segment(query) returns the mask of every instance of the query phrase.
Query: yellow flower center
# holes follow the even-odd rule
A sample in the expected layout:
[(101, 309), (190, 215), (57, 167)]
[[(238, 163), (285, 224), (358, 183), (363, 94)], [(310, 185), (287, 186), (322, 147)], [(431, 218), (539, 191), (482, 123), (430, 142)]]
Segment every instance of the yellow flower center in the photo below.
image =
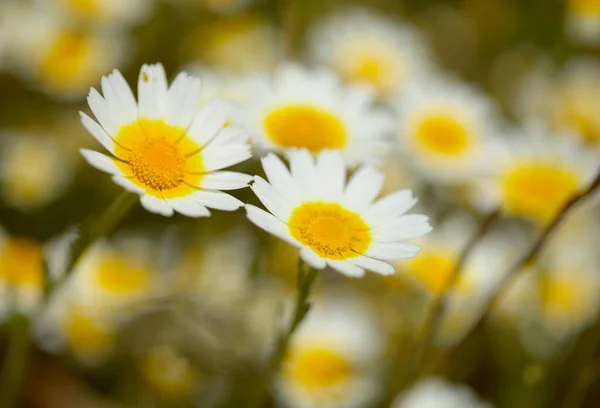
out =
[(264, 121), (265, 128), (268, 136), (273, 143), (284, 148), (306, 148), (313, 152), (318, 152), (324, 149), (341, 149), (345, 146), (347, 137), (345, 128), (341, 121), (330, 113), (307, 105), (300, 105), (296, 106), (289, 106), (277, 109), (268, 114)]
[(571, 9), (578, 13), (585, 14), (600, 14), (600, 0), (570, 0)]
[(160, 120), (141, 119), (129, 125), (121, 127), (115, 139), (116, 143), (115, 147), (117, 156), (125, 163), (117, 163), (126, 174), (131, 174), (132, 181), (146, 190), (148, 194), (170, 198), (185, 196), (195, 191), (205, 171), (199, 145), (192, 140), (186, 133), (185, 129), (173, 127)]
[(112, 343), (113, 337), (111, 332), (107, 326), (95, 318), (88, 315), (78, 307), (72, 306), (67, 316), (65, 331), (65, 336), (68, 343), (74, 351), (86, 354), (94, 354), (104, 352)]
[(554, 164), (527, 164), (516, 168), (507, 174), (504, 180), (504, 191), (507, 207), (515, 214), (543, 222), (553, 217), (563, 204), (578, 191), (579, 183), (578, 177), (574, 172), (558, 167)]
[(17, 238), (7, 240), (4, 245), (0, 253), (0, 277), (10, 284), (16, 286), (42, 287), (44, 281), (43, 260), (42, 249), (37, 243), (24, 239)]
[(40, 76), (49, 86), (62, 88), (80, 85), (86, 81), (89, 73), (87, 68), (88, 56), (92, 50), (91, 37), (80, 32), (70, 31), (59, 34), (48, 52), (41, 61), (40, 70)]
[(449, 116), (437, 115), (431, 115), (422, 119), (418, 126), (416, 134), (416, 139), (422, 146), (430, 152), (438, 155), (447, 156), (456, 156), (465, 152), (468, 148), (470, 144), (470, 136), (464, 125), (455, 119)]
[(66, 6), (72, 13), (88, 19), (94, 19), (100, 16), (102, 12), (102, 8), (99, 6), (99, 2), (96, 0), (63, 0)]
[(587, 284), (576, 277), (571, 275), (567, 277), (554, 277), (544, 276), (541, 282), (541, 288), (542, 304), (544, 305), (546, 312), (559, 317), (563, 317), (571, 319), (576, 319), (586, 315), (589, 310), (580, 289), (581, 285)]
[(109, 292), (121, 294), (133, 294), (141, 292), (148, 288), (151, 273), (148, 269), (136, 264), (130, 260), (124, 258), (115, 254), (107, 254), (102, 257), (96, 273), (96, 277), (98, 285)]
[(371, 235), (369, 227), (358, 214), (347, 210), (338, 204), (318, 202), (307, 202), (294, 210), (288, 222), (290, 232), (292, 236), (304, 245), (308, 246), (320, 256), (327, 259), (338, 260), (353, 258), (365, 253), (371, 242)]
[(178, 398), (188, 395), (197, 381), (199, 376), (196, 370), (191, 366), (189, 362), (176, 353), (171, 347), (156, 347), (141, 359), (141, 372), (148, 383), (161, 393), (173, 398)]
[(303, 387), (309, 389), (331, 387), (347, 381), (352, 373), (352, 366), (345, 356), (339, 354), (332, 350), (324, 348), (316, 348), (294, 353), (288, 358), (287, 373), (293, 380)]
[[(456, 264), (456, 254), (452, 251), (443, 250), (439, 251), (426, 251), (420, 254), (409, 262), (410, 273), (418, 279), (425, 287), (429, 293), (436, 295), (440, 295), (445, 288)], [(455, 286), (460, 292), (464, 292), (468, 290), (468, 286), (464, 280), (460, 280)]]

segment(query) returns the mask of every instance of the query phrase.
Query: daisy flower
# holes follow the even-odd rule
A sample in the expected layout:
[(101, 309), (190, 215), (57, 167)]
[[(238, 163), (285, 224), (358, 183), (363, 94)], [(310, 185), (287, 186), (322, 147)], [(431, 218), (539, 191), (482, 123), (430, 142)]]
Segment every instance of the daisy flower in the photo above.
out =
[(567, 0), (567, 32), (575, 42), (587, 45), (597, 45), (600, 40), (600, 5), (597, 0)]
[(248, 103), (243, 106), (248, 114), (247, 126), (258, 144), (266, 148), (286, 151), (295, 148), (305, 148), (316, 154), (324, 149), (340, 149), (346, 160), (350, 165), (367, 161), (374, 161), (383, 155), (385, 148), (385, 137), (392, 131), (392, 122), (386, 111), (374, 107), (374, 96), (364, 87), (353, 85), (344, 86), (331, 71), (323, 70), (308, 70), (296, 65), (286, 65), (278, 69), (272, 79), (257, 77), (250, 97), (246, 98)]
[(360, 9), (349, 9), (335, 14), (321, 22), (310, 32), (309, 41), (313, 62), (331, 67), (342, 78), (348, 81), (366, 83), (373, 87), (380, 96), (388, 97), (403, 91), (404, 87), (411, 82), (428, 75), (433, 71), (427, 44), (418, 32), (407, 23), (397, 21)]
[(377, 394), (378, 386), (376, 377), (369, 367), (374, 367), (381, 356), (383, 344), (379, 328), (374, 318), (364, 306), (354, 298), (339, 299), (335, 298), (324, 302), (315, 301), (310, 314), (292, 338), (288, 352), (284, 358), (280, 374), (275, 383), (276, 397), (287, 407), (296, 408), (329, 408), (340, 407), (351, 408), (366, 407)]
[(407, 85), (404, 92), (395, 99), (395, 106), (399, 117), (397, 131), (401, 151), (409, 162), (425, 177), (431, 180), (443, 182), (459, 182), (486, 168), (489, 158), (489, 140), (499, 133), (498, 119), (492, 102), (480, 91), (451, 78), (436, 77), (427, 81), (417, 82)]
[(505, 213), (519, 217), (523, 217), (543, 224), (554, 218), (563, 205), (574, 195), (589, 184), (598, 170), (598, 165), (596, 155), (579, 144), (577, 140), (569, 135), (563, 134), (552, 135), (541, 125), (530, 125), (516, 134), (503, 146), (497, 144), (495, 152), (498, 165), (492, 176), (481, 179), (482, 194), (478, 197), (479, 204), (489, 208), (492, 203), (499, 203)]
[(229, 211), (235, 210), (243, 205), (239, 200), (218, 190), (233, 190), (245, 187), (252, 178), (244, 174), (220, 170), (251, 158), (250, 146), (246, 143), (248, 136), (244, 131), (233, 126), (225, 127), (228, 117), (228, 111), (218, 99), (199, 107), (201, 96), (201, 81), (181, 72), (169, 88), (164, 69), (160, 64), (143, 66), (139, 74), (137, 103), (131, 90), (118, 70), (102, 79), (103, 98), (94, 88), (89, 94), (88, 103), (98, 122), (81, 112), (82, 122), (91, 134), (111, 153), (112, 157), (82, 148), (81, 153), (91, 165), (112, 175), (112, 180), (127, 190), (140, 195), (142, 206), (151, 212), (170, 216), (176, 211), (186, 216), (197, 217), (210, 216), (208, 207)]
[(140, 21), (146, 17), (153, 6), (155, 0), (37, 0), (42, 7), (46, 7), (50, 11), (54, 11), (82, 23), (89, 24), (101, 24), (105, 25), (118, 24), (132, 24)]
[[(34, 88), (38, 88), (55, 98), (72, 100), (81, 98), (96, 81), (99, 76), (116, 66), (121, 66), (125, 60), (128, 43), (124, 37), (117, 32), (105, 30), (101, 31), (85, 30), (76, 26), (52, 13), (43, 10), (39, 7), (28, 6), (17, 4), (7, 11), (11, 16), (0, 30), (0, 42), (4, 43), (5, 63), (9, 70), (20, 76)], [(25, 31), (22, 27), (29, 27)]]
[(385, 275), (394, 274), (394, 266), (382, 261), (415, 257), (421, 247), (401, 241), (423, 235), (432, 230), (425, 215), (404, 215), (417, 201), (410, 190), (402, 190), (375, 201), (384, 181), (384, 175), (372, 166), (366, 165), (358, 169), (346, 185), (346, 174), (340, 151), (323, 150), (315, 161), (308, 150), (302, 149), (290, 153), (290, 172), (276, 155), (270, 154), (261, 160), (269, 182), (256, 175), (251, 188), (269, 212), (250, 205), (246, 206), (248, 219), (261, 228), (300, 249), (300, 256), (313, 268), (322, 269), (328, 266), (348, 276), (363, 277), (366, 269)]
[(413, 387), (398, 398), (391, 407), (394, 408), (488, 408), (492, 408), (491, 404), (481, 401), (475, 393), (468, 387), (451, 383), (444, 379), (440, 378), (428, 378), (418, 383)]

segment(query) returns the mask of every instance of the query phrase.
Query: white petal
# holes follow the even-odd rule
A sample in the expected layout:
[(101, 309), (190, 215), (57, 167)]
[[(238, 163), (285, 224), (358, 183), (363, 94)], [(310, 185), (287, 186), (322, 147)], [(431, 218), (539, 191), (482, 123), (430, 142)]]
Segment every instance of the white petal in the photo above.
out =
[(114, 142), (112, 139), (100, 125), (83, 112), (79, 112), (83, 124), (93, 137), (107, 150), (115, 156)]
[(252, 154), (250, 146), (245, 144), (236, 144), (238, 145), (222, 146), (215, 148), (209, 145), (209, 146), (198, 154), (202, 154), (203, 160), (203, 165), (206, 171), (214, 171), (226, 168), (242, 162), (252, 157)]
[(416, 256), (420, 249), (418, 245), (394, 242), (393, 243), (387, 242), (379, 243), (381, 242), (373, 242), (369, 247), (366, 253), (367, 256), (384, 260), (393, 260), (411, 258)]
[(283, 221), (287, 221), (291, 214), (292, 209), (289, 203), (278, 194), (265, 180), (258, 176), (254, 176), (254, 182), (251, 188), (258, 198), (269, 211), (278, 218)]
[(138, 83), (138, 115), (140, 118), (159, 119), (163, 119), (165, 115), (165, 111), (168, 95), (168, 86), (164, 67), (160, 64), (148, 65), (146, 64), (141, 67)]
[(216, 191), (198, 191), (191, 195), (194, 199), (206, 207), (213, 208), (225, 211), (233, 211), (245, 205), (241, 201), (234, 197), (228, 194)]
[(111, 117), (110, 110), (105, 100), (99, 93), (95, 88), (91, 88), (90, 92), (87, 98), (88, 104), (99, 123), (106, 131), (109, 135), (114, 136), (119, 132), (119, 126), (115, 122), (115, 118)]
[(289, 152), (291, 172), (292, 177), (295, 183), (300, 189), (303, 199), (310, 200), (317, 198), (318, 194), (317, 188), (318, 183), (315, 166), (311, 153), (306, 149), (301, 149), (297, 150), (293, 150)]
[(365, 220), (372, 226), (376, 226), (387, 222), (403, 214), (410, 209), (416, 204), (417, 199), (413, 197), (411, 190), (401, 190), (384, 197), (376, 202), (368, 209), (364, 215)]
[(197, 111), (199, 110), (199, 106), (201, 99), (201, 82), (199, 78), (192, 77), (183, 72), (174, 79), (168, 92), (168, 102), (166, 110), (166, 119), (169, 124), (176, 127), (188, 128), (191, 124)]
[(105, 155), (95, 151), (86, 149), (80, 149), (80, 152), (84, 157), (89, 164), (98, 169), (107, 173), (114, 175), (123, 175), (123, 173), (119, 167), (115, 163), (113, 159)]
[(221, 171), (219, 172), (211, 173), (203, 176), (200, 181), (199, 187), (206, 189), (223, 190), (231, 190), (240, 189), (248, 186), (248, 185), (253, 178), (249, 175), (236, 172)]
[(288, 198), (291, 203), (295, 204), (300, 201), (300, 197), (290, 173), (285, 165), (278, 156), (272, 153), (270, 153), (261, 159), (262, 165), (268, 180), (277, 193), (284, 197)]
[(223, 128), (229, 119), (229, 110), (224, 104), (224, 102), (218, 99), (215, 99), (204, 104), (196, 114), (188, 130), (188, 134), (199, 146), (204, 147), (214, 139)]
[(255, 206), (249, 204), (245, 206), (248, 219), (253, 223), (260, 228), (273, 235), (294, 246), (299, 247), (300, 245), (296, 240), (291, 237), (288, 226), (271, 214)]
[(326, 265), (326, 260), (322, 258), (311, 249), (306, 247), (305, 247), (300, 250), (300, 255), (304, 261), (308, 263), (312, 268), (317, 269), (324, 269)]
[(173, 215), (173, 209), (164, 199), (158, 198), (154, 196), (148, 195), (143, 195), (140, 200), (143, 207), (150, 212), (160, 214), (164, 216), (168, 216), (169, 217)]
[(108, 77), (102, 77), (101, 82), (102, 92), (111, 116), (115, 124), (119, 127), (132, 123), (136, 118), (128, 118), (126, 115), (126, 111), (115, 91), (112, 86), (111, 82), (109, 81)]
[(365, 211), (368, 207), (378, 195), (383, 185), (384, 179), (383, 173), (370, 165), (364, 165), (357, 170), (348, 183), (343, 199), (346, 206), (356, 211)]
[(185, 197), (183, 198), (169, 199), (168, 202), (173, 208), (176, 211), (181, 214), (186, 216), (195, 218), (202, 217), (210, 217), (210, 211), (196, 200), (192, 197)]
[(123, 120), (126, 124), (131, 123), (137, 120), (137, 104), (133, 93), (130, 87), (119, 70), (115, 69), (108, 77), (108, 79), (119, 103), (122, 113)]
[(342, 196), (346, 180), (346, 176), (345, 165), (343, 161), (341, 153), (337, 150), (322, 150), (318, 157), (316, 167), (316, 172), (321, 190), (320, 195), (324, 198), (333, 201), (339, 200)]
[(122, 187), (126, 190), (130, 192), (142, 195), (145, 193), (145, 189), (132, 182), (129, 178), (119, 175), (114, 175), (112, 178), (113, 182), (114, 182)]
[(331, 260), (327, 260), (327, 264), (332, 268), (341, 273), (349, 277), (353, 277), (357, 278), (364, 277), (365, 273), (364, 269), (346, 260), (339, 260), (335, 261)]
[(244, 144), (248, 142), (250, 138), (249, 133), (243, 128), (235, 125), (231, 125), (224, 128), (221, 128), (215, 138), (211, 142), (212, 147), (222, 146), (234, 144)]
[(361, 256), (354, 258), (347, 260), (365, 269), (387, 276), (395, 274), (395, 269), (392, 265), (385, 262), (367, 257), (361, 255)]
[(420, 237), (430, 232), (432, 229), (428, 221), (428, 217), (423, 215), (412, 214), (408, 215), (402, 216), (396, 220), (372, 229), (371, 230), (372, 237), (374, 241), (379, 242), (399, 241), (401, 240)]

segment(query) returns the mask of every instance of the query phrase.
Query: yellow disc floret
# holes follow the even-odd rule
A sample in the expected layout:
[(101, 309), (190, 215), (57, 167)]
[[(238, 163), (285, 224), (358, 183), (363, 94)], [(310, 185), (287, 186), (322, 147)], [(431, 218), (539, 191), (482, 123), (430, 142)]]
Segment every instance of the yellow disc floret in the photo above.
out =
[(578, 176), (570, 170), (558, 167), (554, 164), (525, 164), (515, 168), (505, 176), (503, 185), (506, 203), (510, 211), (518, 215), (528, 217), (543, 222), (553, 217), (563, 204), (578, 191)]
[(288, 222), (290, 232), (292, 236), (304, 245), (308, 246), (320, 256), (327, 259), (338, 260), (353, 258), (365, 253), (371, 242), (371, 235), (369, 227), (358, 214), (347, 210), (338, 204), (318, 202), (307, 202), (294, 210)]
[(185, 129), (173, 127), (160, 120), (141, 119), (129, 125), (122, 127), (115, 139), (117, 156), (126, 163), (118, 164), (134, 183), (145, 189), (147, 194), (168, 198), (181, 197), (194, 192), (205, 171), (199, 147), (187, 134)]
[(10, 284), (17, 286), (23, 286), (40, 287), (43, 283), (44, 277), (42, 253), (41, 247), (36, 243), (26, 239), (14, 238), (7, 241), (4, 245), (4, 247), (0, 253), (0, 277)]
[(417, 141), (428, 151), (437, 155), (450, 156), (456, 156), (465, 152), (468, 148), (470, 144), (470, 136), (464, 125), (452, 117), (440, 115), (431, 115), (422, 119), (418, 125), (416, 136)]
[(301, 386), (307, 389), (323, 388), (337, 385), (347, 380), (352, 373), (352, 366), (345, 356), (327, 348), (312, 348), (295, 352), (288, 358), (287, 373), (291, 379)]
[(315, 153), (325, 149), (344, 149), (347, 137), (345, 127), (339, 119), (330, 113), (307, 105), (297, 105), (284, 107), (273, 111), (266, 116), (264, 124), (269, 139), (278, 146), (286, 148), (306, 148)]

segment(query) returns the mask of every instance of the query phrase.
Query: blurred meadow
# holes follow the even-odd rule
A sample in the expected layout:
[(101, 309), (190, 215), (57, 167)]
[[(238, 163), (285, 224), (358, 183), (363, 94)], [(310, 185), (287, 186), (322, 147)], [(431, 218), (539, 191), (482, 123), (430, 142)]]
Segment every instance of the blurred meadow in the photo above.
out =
[(600, 0), (0, 0), (0, 408), (162, 408), (170, 407), (227, 408), (571, 408), (600, 406), (600, 49)]

